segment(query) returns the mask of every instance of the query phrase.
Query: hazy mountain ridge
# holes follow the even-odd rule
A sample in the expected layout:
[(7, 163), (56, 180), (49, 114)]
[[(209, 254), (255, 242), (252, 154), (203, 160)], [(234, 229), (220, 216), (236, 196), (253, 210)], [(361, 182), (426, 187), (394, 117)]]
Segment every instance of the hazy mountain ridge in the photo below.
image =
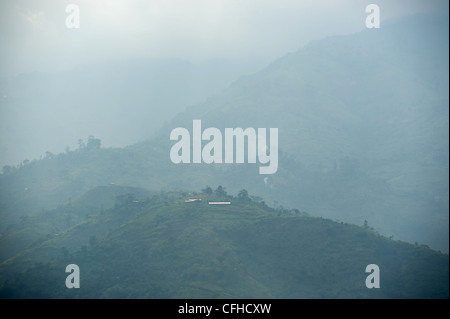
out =
[(200, 102), (209, 96), (217, 94), (242, 74), (252, 72), (258, 69), (259, 62), (224, 61), (214, 61), (195, 64), (179, 60), (148, 60), (136, 59), (128, 61), (112, 61), (90, 65), (80, 66), (73, 70), (57, 73), (34, 72), (11, 77), (0, 78), (0, 98), (1, 130), (0, 146), (5, 152), (0, 165), (13, 165), (26, 159), (30, 160), (40, 155), (44, 156), (47, 151), (55, 153), (67, 147), (73, 149), (77, 147), (78, 139), (91, 135), (101, 137), (105, 145), (118, 147), (127, 145), (150, 138), (163, 124), (189, 105)]
[[(449, 21), (414, 17), (378, 30), (367, 30), (355, 35), (327, 38), (279, 59), (260, 72), (240, 79), (223, 92), (198, 105), (189, 108), (160, 130), (154, 139), (121, 149), (84, 148), (24, 164), (21, 168), (0, 177), (0, 200), (2, 228), (33, 212), (63, 204), (96, 186), (111, 183), (157, 189), (199, 189), (205, 185), (223, 185), (232, 193), (244, 187), (272, 203), (307, 210), (310, 214), (362, 225), (365, 220), (380, 233), (411, 242), (426, 243), (436, 249), (448, 251), (448, 119), (448, 89), (445, 85), (448, 61), (444, 60), (446, 42), (440, 40), (449, 32), (441, 27)], [(279, 127), (280, 137), (279, 171), (265, 180), (254, 165), (176, 165), (170, 162), (169, 153), (172, 144), (169, 140), (170, 130), (178, 126), (192, 129), (192, 119), (201, 119), (203, 127)], [(408, 32), (409, 28), (416, 28), (422, 32)], [(438, 45), (439, 50), (431, 49), (431, 45)]]
[[(430, 21), (428, 17), (410, 17), (379, 30), (366, 30), (354, 35), (325, 38), (279, 59), (260, 72), (234, 82), (222, 95), (210, 99), (204, 103), (191, 107), (166, 126), (165, 135), (175, 126), (191, 127), (193, 118), (201, 118), (205, 127), (278, 127), (280, 131), (280, 147), (305, 163), (315, 162), (331, 168), (334, 160), (348, 156), (361, 159), (361, 166), (365, 161), (382, 162), (386, 160), (386, 156), (399, 157), (404, 161), (420, 148), (423, 154), (433, 154), (442, 166), (449, 162), (445, 151), (448, 146), (448, 120), (448, 42), (448, 30), (442, 26), (448, 25), (448, 19), (438, 19)], [(375, 165), (365, 165), (364, 170), (373, 169)], [(378, 176), (387, 169), (383, 169), (373, 175)], [(425, 169), (421, 164), (414, 170)], [(394, 154), (392, 144), (398, 149)]]
[[(263, 70), (253, 75), (242, 78), (231, 85), (222, 95), (190, 108), (176, 117), (167, 127), (161, 136), (168, 135), (171, 128), (179, 126), (191, 128), (193, 119), (202, 119), (202, 127), (279, 127), (280, 148), (305, 166), (315, 166), (318, 170), (331, 171), (340, 168), (360, 171), (372, 178), (383, 180), (387, 187), (396, 198), (407, 197), (417, 204), (409, 206), (397, 199), (389, 203), (390, 214), (397, 214), (399, 210), (415, 216), (439, 215), (441, 220), (448, 221), (448, 165), (449, 133), (448, 116), (449, 112), (448, 69), (448, 17), (414, 16), (386, 23), (385, 27), (378, 30), (366, 30), (354, 35), (327, 38), (313, 43), (276, 61)], [(309, 209), (319, 215), (331, 217), (331, 213), (315, 207)], [(303, 206), (310, 196), (305, 196), (296, 202), (288, 202), (293, 206)], [(442, 238), (448, 248), (447, 229)], [(360, 213), (368, 216), (367, 211), (375, 208), (368, 207)], [(272, 177), (275, 181), (281, 174)], [(339, 212), (333, 212), (338, 219)]]
[[(425, 247), (394, 241), (378, 235), (368, 228), (317, 218), (300, 216), (300, 211), (273, 210), (260, 200), (241, 192), (236, 198), (216, 191), (212, 194), (164, 193), (136, 200), (128, 188), (121, 188), (125, 196), (117, 197), (115, 206), (104, 210), (95, 210), (90, 217), (76, 225), (49, 237), (12, 258), (0, 264), (1, 283), (0, 294), (3, 298), (250, 298), (448, 298), (448, 255), (435, 252)], [(66, 264), (77, 263), (81, 270), (81, 289), (68, 289), (64, 287)], [(381, 289), (366, 289), (365, 284), (365, 266), (376, 262), (381, 268)], [(92, 198), (119, 192), (120, 188), (108, 186), (99, 188), (85, 195)], [(231, 206), (212, 206), (207, 204), (207, 200), (231, 200)], [(69, 204), (54, 210), (53, 215), (67, 215)], [(202, 198), (203, 202), (185, 203), (187, 198)], [(35, 215), (37, 220), (46, 213)], [(145, 194), (143, 190), (134, 189), (141, 194)], [(67, 246), (76, 243), (72, 248)]]

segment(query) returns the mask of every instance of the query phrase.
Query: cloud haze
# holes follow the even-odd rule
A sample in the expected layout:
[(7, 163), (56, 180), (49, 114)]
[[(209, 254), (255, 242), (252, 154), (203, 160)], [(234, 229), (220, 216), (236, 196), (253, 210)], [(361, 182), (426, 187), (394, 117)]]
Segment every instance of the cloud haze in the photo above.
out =
[[(310, 41), (331, 35), (354, 33), (364, 28), (365, 6), (374, 1), (347, 0), (343, 1), (249, 0), (216, 0), (212, 1), (200, 0), (163, 0), (151, 1), (133, 0), (129, 1), (119, 0), (89, 1), (85, 0), (61, 1), (40, 0), (36, 1), (5, 1), (0, 4), (0, 75), (11, 75), (25, 72), (38, 71), (52, 72), (71, 68), (77, 65), (95, 63), (99, 61), (138, 58), (176, 58), (195, 62), (216, 59), (260, 60), (266, 62), (296, 50)], [(394, 17), (413, 14), (419, 12), (448, 11), (448, 1), (380, 1), (375, 2), (381, 7), (381, 21)], [(65, 9), (70, 2), (80, 6), (80, 29), (67, 29), (65, 25), (66, 14)]]

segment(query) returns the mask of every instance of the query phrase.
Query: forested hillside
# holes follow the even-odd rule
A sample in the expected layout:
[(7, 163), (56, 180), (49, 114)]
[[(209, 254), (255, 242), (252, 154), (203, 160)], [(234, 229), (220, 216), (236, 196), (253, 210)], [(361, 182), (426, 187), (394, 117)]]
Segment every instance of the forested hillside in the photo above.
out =
[[(47, 218), (56, 218), (54, 225), (58, 227), (57, 234), (54, 229), (46, 229), (47, 234), (0, 265), (0, 295), (4, 298), (448, 298), (448, 256), (425, 247), (392, 240), (375, 233), (368, 225), (364, 227), (313, 217), (297, 210), (275, 209), (268, 207), (260, 198), (249, 195), (244, 189), (236, 196), (229, 196), (224, 188), (220, 187), (214, 191), (206, 187), (202, 193), (169, 192), (151, 195), (143, 190), (122, 188), (122, 195), (116, 196), (115, 204), (93, 209), (82, 221), (76, 222), (73, 216), (84, 216), (86, 207), (78, 200), (54, 210), (32, 215), (26, 223), (36, 225), (34, 229), (27, 229), (28, 234), (43, 230), (40, 226), (49, 224)], [(120, 193), (117, 187), (110, 186), (97, 189), (79, 198), (90, 205), (101, 199)], [(80, 289), (67, 289), (64, 284), (67, 274), (64, 268), (69, 264), (77, 264), (80, 268)], [(380, 267), (380, 289), (368, 289), (365, 284), (366, 266), (374, 263)], [(208, 201), (229, 201), (230, 205), (208, 205)], [(18, 228), (7, 232), (12, 236), (22, 230)], [(203, 199), (195, 202), (184, 202), (190, 199)]]

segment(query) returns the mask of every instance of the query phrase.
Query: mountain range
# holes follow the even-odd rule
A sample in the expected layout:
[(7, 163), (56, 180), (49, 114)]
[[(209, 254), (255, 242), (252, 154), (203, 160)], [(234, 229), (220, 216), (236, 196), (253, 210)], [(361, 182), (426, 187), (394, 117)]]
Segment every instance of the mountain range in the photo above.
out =
[[(16, 166), (5, 166), (0, 177), (0, 291), (3, 297), (172, 298), (200, 297), (211, 298), (448, 298), (449, 196), (448, 164), (449, 160), (448, 18), (439, 16), (412, 16), (384, 23), (381, 29), (368, 29), (356, 34), (324, 38), (280, 58), (254, 74), (242, 76), (225, 89), (189, 106), (164, 124), (158, 117), (159, 130), (152, 128), (152, 137), (126, 147), (102, 147), (101, 135), (80, 139), (79, 148), (56, 154), (49, 152), (41, 159), (27, 160)], [(256, 164), (175, 164), (170, 159), (170, 132), (177, 127), (192, 128), (193, 120), (199, 119), (205, 127), (226, 128), (279, 128), (279, 161), (276, 175), (260, 175)], [(80, 78), (90, 79), (102, 111), (110, 104), (122, 112), (136, 111), (124, 97), (134, 96), (144, 103), (135, 85), (145, 87), (145, 67), (141, 77), (121, 77), (119, 68), (101, 72), (119, 80), (124, 100), (108, 99), (109, 89), (84, 73)], [(83, 270), (89, 290), (67, 290), (62, 284), (66, 275), (62, 266), (76, 261)], [(372, 262), (379, 265), (384, 278), (383, 289), (366, 289), (364, 267)], [(232, 201), (230, 206), (211, 207), (206, 202), (211, 199)], [(101, 125), (101, 116), (81, 112), (78, 116)], [(41, 83), (51, 98), (52, 81)], [(193, 197), (202, 197), (201, 203), (183, 203)], [(219, 191), (212, 193), (203, 189), (206, 184)], [(143, 122), (150, 114), (134, 114)], [(118, 135), (120, 127), (110, 126)]]

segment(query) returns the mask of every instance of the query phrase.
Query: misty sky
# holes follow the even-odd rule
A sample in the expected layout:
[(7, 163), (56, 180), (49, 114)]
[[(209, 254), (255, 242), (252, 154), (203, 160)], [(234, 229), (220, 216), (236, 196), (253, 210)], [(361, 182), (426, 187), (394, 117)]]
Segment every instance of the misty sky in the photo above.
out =
[[(53, 72), (72, 68), (77, 65), (134, 58), (181, 59), (193, 62), (218, 59), (237, 60), (258, 60), (265, 63), (298, 49), (309, 42), (326, 36), (353, 33), (363, 29), (366, 16), (365, 8), (367, 4), (376, 3), (381, 7), (381, 21), (394, 17), (434, 11), (448, 12), (448, 1), (380, 0), (341, 0), (183, 0), (105, 0), (101, 1), (81, 0), (64, 1), (42, 0), (26, 1), (0, 1), (0, 75), (10, 75), (35, 71)], [(67, 29), (65, 25), (66, 14), (65, 9), (70, 2), (80, 6), (80, 29)]]

